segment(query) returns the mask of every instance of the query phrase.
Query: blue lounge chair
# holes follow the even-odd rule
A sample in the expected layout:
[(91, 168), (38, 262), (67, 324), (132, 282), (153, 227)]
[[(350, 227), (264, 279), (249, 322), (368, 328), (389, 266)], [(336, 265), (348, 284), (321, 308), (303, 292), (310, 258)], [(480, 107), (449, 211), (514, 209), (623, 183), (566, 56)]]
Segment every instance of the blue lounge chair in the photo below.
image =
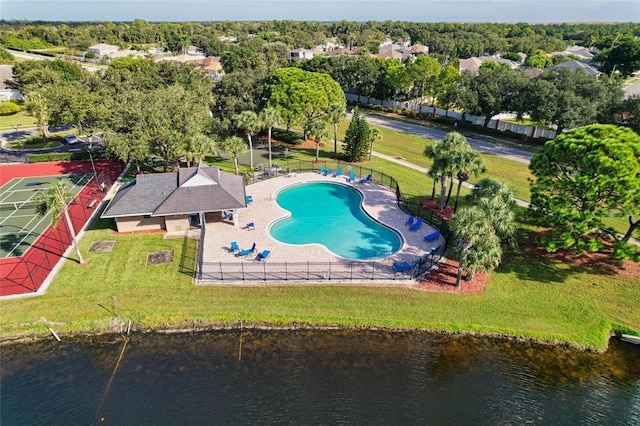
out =
[(270, 255), (272, 253), (268, 250), (263, 250), (262, 252), (258, 254), (257, 259), (257, 260), (262, 261), (266, 261), (266, 260)]
[(318, 168), (320, 174), (323, 175), (325, 174), (325, 170), (323, 166), (320, 166), (319, 169)]
[(416, 231), (420, 228), (421, 228), (423, 221), (424, 221), (423, 218), (419, 217), (416, 221), (416, 222), (411, 225), (409, 229), (412, 231)]
[(326, 176), (331, 176), (333, 173), (333, 169), (327, 169), (324, 174)]
[(355, 174), (354, 172), (350, 172), (349, 175), (349, 182), (354, 182), (355, 180)]
[(243, 257), (247, 256), (255, 252), (256, 248), (256, 243), (254, 242), (251, 248), (252, 249), (248, 249), (242, 250), (238, 252), (238, 256)]
[(250, 230), (255, 230), (255, 226), (254, 222), (250, 222), (248, 223), (247, 224), (247, 229)]
[(366, 183), (371, 181), (372, 177), (372, 175), (370, 174), (368, 175), (366, 176), (368, 177), (359, 180), (359, 183)]
[(252, 195), (247, 195), (246, 198), (246, 203), (249, 204), (253, 202), (253, 200)]
[(239, 252), (240, 250), (238, 245), (236, 241), (232, 241), (230, 245), (230, 251), (234, 253)]
[(342, 169), (340, 166), (333, 175), (333, 177), (337, 177), (342, 175)]
[(397, 262), (393, 263), (393, 268), (395, 273), (410, 273), (412, 266), (408, 262), (404, 261), (405, 262)]
[(233, 220), (233, 214), (231, 213), (229, 213), (225, 211), (224, 213), (223, 211), (224, 217), (224, 219), (231, 220)]
[(411, 226), (412, 226), (415, 219), (413, 216), (409, 216), (405, 224), (406, 225), (410, 227)]
[(438, 231), (436, 231), (432, 233), (425, 236), (424, 239), (424, 240), (429, 242), (434, 240), (438, 238), (440, 236), (440, 232)]

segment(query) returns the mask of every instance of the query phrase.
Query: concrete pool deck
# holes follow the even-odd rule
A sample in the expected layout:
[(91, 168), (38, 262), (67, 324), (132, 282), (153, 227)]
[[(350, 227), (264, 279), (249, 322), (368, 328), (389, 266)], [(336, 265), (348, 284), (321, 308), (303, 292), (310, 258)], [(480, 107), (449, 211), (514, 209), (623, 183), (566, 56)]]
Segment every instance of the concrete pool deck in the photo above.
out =
[[(425, 222), (418, 231), (410, 231), (405, 224), (408, 217), (397, 205), (395, 192), (385, 186), (371, 182), (360, 184), (357, 179), (354, 183), (348, 183), (346, 176), (337, 177), (323, 176), (316, 172), (306, 172), (269, 179), (246, 186), (246, 194), (252, 196), (253, 201), (247, 208), (238, 211), (239, 228), (234, 227), (230, 221), (218, 221), (207, 223), (202, 256), (203, 262), (253, 262), (261, 250), (270, 250), (271, 254), (267, 262), (336, 262), (345, 261), (320, 245), (291, 245), (282, 243), (269, 236), (268, 227), (273, 221), (288, 215), (287, 211), (278, 206), (274, 195), (281, 189), (294, 183), (325, 181), (345, 184), (355, 187), (364, 194), (364, 209), (373, 218), (399, 232), (403, 239), (403, 245), (400, 251), (380, 261), (391, 265), (396, 261), (412, 262), (429, 253), (431, 248), (443, 244), (442, 236), (431, 242), (425, 242), (423, 237), (435, 230)], [(248, 249), (256, 242), (256, 253), (244, 258), (236, 257), (229, 249), (231, 241), (236, 241), (241, 249)], [(255, 229), (250, 230), (245, 226), (250, 222), (254, 222)]]

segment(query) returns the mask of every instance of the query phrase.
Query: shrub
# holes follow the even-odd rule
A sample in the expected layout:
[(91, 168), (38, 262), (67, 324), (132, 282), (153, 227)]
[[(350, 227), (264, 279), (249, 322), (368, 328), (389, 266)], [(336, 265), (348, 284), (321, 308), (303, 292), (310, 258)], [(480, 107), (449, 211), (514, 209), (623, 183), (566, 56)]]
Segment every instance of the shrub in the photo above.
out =
[(20, 111), (21, 107), (15, 102), (11, 100), (9, 101), (0, 103), (0, 116), (5, 116), (14, 114)]

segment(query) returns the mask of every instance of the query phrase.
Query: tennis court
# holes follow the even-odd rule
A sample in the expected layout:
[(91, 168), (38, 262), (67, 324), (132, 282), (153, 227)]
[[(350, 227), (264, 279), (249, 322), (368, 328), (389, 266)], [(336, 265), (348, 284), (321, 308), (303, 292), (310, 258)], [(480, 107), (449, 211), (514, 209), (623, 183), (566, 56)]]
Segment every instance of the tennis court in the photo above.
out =
[(44, 217), (38, 217), (36, 213), (36, 203), (34, 198), (38, 192), (47, 190), (50, 184), (64, 178), (69, 179), (73, 184), (72, 190), (75, 197), (93, 177), (93, 173), (83, 173), (60, 176), (44, 176), (12, 179), (0, 187), (0, 258), (17, 257), (22, 256), (27, 250), (47, 228), (51, 222), (50, 214)]

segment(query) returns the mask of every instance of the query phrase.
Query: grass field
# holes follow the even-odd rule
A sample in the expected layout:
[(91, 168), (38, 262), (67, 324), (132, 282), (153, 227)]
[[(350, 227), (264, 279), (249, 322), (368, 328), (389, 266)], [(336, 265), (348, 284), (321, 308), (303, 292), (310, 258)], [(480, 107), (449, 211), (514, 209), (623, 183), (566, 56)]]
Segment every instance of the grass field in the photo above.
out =
[(18, 112), (18, 113), (6, 116), (2, 116), (0, 120), (0, 130), (13, 130), (17, 126), (20, 128), (31, 128), (36, 127), (36, 122), (34, 118), (28, 115), (23, 111)]
[[(42, 297), (1, 302), (0, 331), (3, 335), (33, 336), (46, 334), (48, 325), (53, 324), (59, 333), (94, 332), (108, 328), (115, 320), (113, 296), (117, 297), (117, 310), (123, 320), (131, 319), (138, 328), (163, 328), (173, 325), (228, 326), (240, 323), (279, 326), (293, 325), (362, 327), (367, 326), (418, 329), (434, 329), (458, 332), (502, 334), (562, 343), (598, 350), (605, 349), (610, 330), (640, 333), (640, 287), (637, 276), (614, 273), (593, 265), (582, 266), (555, 261), (523, 246), (506, 252), (501, 265), (493, 272), (484, 293), (471, 295), (460, 295), (381, 287), (336, 287), (328, 286), (288, 287), (209, 287), (193, 285), (191, 274), (198, 247), (194, 240), (166, 239), (157, 234), (131, 236), (112, 233), (110, 221), (96, 220), (81, 242), (81, 249), (89, 260), (88, 266), (67, 262), (47, 293)], [(430, 195), (432, 182), (425, 174), (375, 157), (367, 166), (393, 176), (409, 199)], [(384, 130), (386, 139), (376, 145), (376, 149), (421, 164), (425, 140), (408, 138)], [(174, 262), (166, 265), (145, 266), (147, 252), (174, 249)], [(100, 240), (117, 240), (112, 253), (87, 253), (91, 243)], [(316, 156), (313, 148), (292, 152), (291, 159), (311, 160)], [(226, 160), (210, 159), (212, 163), (232, 172), (234, 166)], [(326, 143), (320, 156), (327, 159), (332, 157), (333, 143)], [(534, 228), (521, 221), (521, 239)], [(500, 173), (514, 175), (505, 163)]]

